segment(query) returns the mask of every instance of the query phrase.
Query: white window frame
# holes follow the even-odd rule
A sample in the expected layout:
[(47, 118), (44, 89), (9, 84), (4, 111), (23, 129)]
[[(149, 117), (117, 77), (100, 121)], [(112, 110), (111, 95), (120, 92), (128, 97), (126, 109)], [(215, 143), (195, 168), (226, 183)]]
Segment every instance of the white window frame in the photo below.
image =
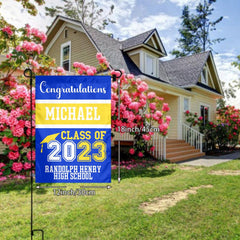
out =
[[(191, 111), (190, 110), (190, 99), (186, 97), (184, 97), (183, 100), (183, 109), (185, 113), (187, 110)], [(185, 100), (189, 101), (188, 102), (188, 109), (186, 109), (185, 108)]]
[[(149, 54), (146, 54), (145, 59), (145, 73), (149, 75), (154, 76), (156, 77), (157, 73), (156, 68), (156, 57), (153, 56)], [(152, 60), (152, 68), (153, 72), (151, 73), (148, 72), (148, 58)]]
[(201, 74), (201, 83), (206, 84), (204, 85), (208, 85), (208, 71), (206, 66), (205, 66), (202, 71)]
[(60, 63), (61, 67), (63, 67), (63, 49), (68, 46), (69, 46), (69, 69), (66, 71), (70, 71), (71, 69), (71, 41), (68, 41), (68, 42), (61, 44), (61, 48)]
[(207, 107), (208, 109), (208, 119), (206, 120), (211, 121), (211, 116), (210, 112), (211, 114), (211, 109), (210, 105), (209, 105), (205, 103), (200, 102), (199, 107), (199, 116), (201, 116), (201, 106), (204, 106), (204, 108)]

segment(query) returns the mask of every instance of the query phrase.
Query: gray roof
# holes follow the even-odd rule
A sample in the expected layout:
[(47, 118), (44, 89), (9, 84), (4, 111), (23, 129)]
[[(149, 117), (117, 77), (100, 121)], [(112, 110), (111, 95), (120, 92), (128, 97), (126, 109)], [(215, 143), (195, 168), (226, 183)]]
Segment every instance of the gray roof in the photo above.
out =
[(211, 51), (208, 51), (184, 57), (166, 61), (160, 61), (160, 65), (162, 65), (162, 68), (165, 69), (165, 73), (160, 76), (164, 79), (161, 80), (167, 81), (174, 85), (182, 87), (186, 87), (192, 85), (196, 85), (199, 79), (202, 70), (209, 56), (210, 52)]
[(142, 73), (141, 71), (135, 64), (128, 55), (128, 54), (122, 50), (128, 48), (144, 43), (147, 39), (155, 30), (158, 35), (156, 29), (153, 29), (128, 39), (124, 41), (119, 41), (102, 32), (84, 24), (79, 21), (64, 17), (58, 16), (55, 20), (59, 17), (63, 19), (70, 20), (75, 22), (83, 27), (89, 37), (95, 45), (100, 52), (107, 58), (110, 64), (113, 69), (124, 69), (126, 73), (131, 73), (138, 77), (142, 77), (146, 76), (153, 79), (158, 81), (162, 81), (169, 84), (183, 88), (186, 88), (190, 86), (197, 85), (201, 72), (210, 54), (210, 51), (205, 52), (171, 60), (165, 61), (159, 60), (159, 69), (160, 77), (158, 78)]
[(147, 31), (136, 36), (130, 38), (123, 41), (121, 41), (122, 45), (122, 49), (124, 49), (122, 50), (134, 47), (144, 43), (148, 38), (156, 29), (152, 29), (148, 31)]

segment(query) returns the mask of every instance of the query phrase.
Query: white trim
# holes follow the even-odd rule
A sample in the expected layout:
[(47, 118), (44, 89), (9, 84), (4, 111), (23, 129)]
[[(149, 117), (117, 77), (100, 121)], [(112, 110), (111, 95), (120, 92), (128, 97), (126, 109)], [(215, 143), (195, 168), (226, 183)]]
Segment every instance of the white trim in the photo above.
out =
[(189, 100), (188, 101), (188, 105), (189, 105), (187, 110), (191, 111), (190, 98), (191, 100), (191, 98), (184, 96), (183, 101), (183, 112), (185, 112), (185, 108), (184, 110), (185, 104), (185, 99)]
[(130, 53), (127, 54), (130, 56), (137, 54), (141, 54), (139, 53), (143, 50), (136, 50)]
[[(51, 49), (53, 45), (59, 37), (64, 31), (66, 27), (69, 28), (71, 28), (78, 31), (83, 32), (83, 29), (81, 27), (72, 25), (72, 24), (67, 23), (63, 23), (63, 24), (59, 29), (48, 45), (45, 51), (45, 52), (47, 55), (50, 49)], [(68, 34), (69, 36), (69, 31)], [(65, 37), (64, 39), (66, 39)]]
[(144, 72), (144, 55), (145, 55), (143, 51), (140, 51), (140, 68), (141, 72)]
[(36, 104), (48, 104), (46, 103), (53, 104), (51, 103), (58, 104), (64, 104), (62, 103), (71, 104), (111, 104), (111, 100), (101, 100), (103, 99), (95, 100), (82, 100), (78, 99), (72, 100), (65, 99), (67, 100), (53, 100), (51, 99), (47, 100), (43, 100), (37, 99), (35, 100)]
[[(213, 81), (212, 77), (208, 64), (206, 64), (207, 71), (209, 76), (210, 76), (210, 82), (212, 85), (215, 90), (216, 88), (216, 87)], [(209, 77), (208, 80), (208, 85), (210, 88), (209, 83)]]
[[(171, 85), (168, 83), (166, 83), (154, 80), (152, 78), (145, 76), (141, 75), (142, 79), (150, 82), (149, 88), (154, 89), (152, 90), (157, 90), (157, 91), (172, 95), (176, 96), (180, 96), (180, 95), (184, 94), (188, 96), (191, 96), (195, 94), (195, 93), (189, 91), (183, 88), (176, 86)], [(176, 90), (181, 92), (183, 93), (177, 93), (175, 92)], [(166, 89), (170, 89), (168, 88), (173, 89), (173, 91), (169, 90)]]
[(157, 48), (156, 42), (155, 41), (153, 37), (152, 39), (151, 39), (155, 48)]
[(63, 67), (63, 49), (68, 46), (69, 46), (69, 67), (68, 71), (71, 71), (71, 41), (67, 41), (69, 42), (64, 42), (66, 43), (61, 44), (60, 49), (60, 66)]
[(156, 29), (145, 41), (144, 43), (147, 43), (150, 38), (152, 38), (152, 37), (154, 34), (156, 38), (159, 45), (161, 51), (164, 57), (165, 55), (166, 57), (165, 52), (163, 45), (159, 39), (158, 35), (156, 33)]
[(207, 65), (205, 65), (202, 70), (201, 73), (200, 79), (201, 83), (207, 85), (208, 87), (208, 70), (206, 66)]
[(221, 94), (224, 95), (224, 94), (221, 83), (218, 73), (218, 71), (217, 71), (215, 63), (213, 57), (212, 53), (210, 51), (210, 54), (209, 54), (213, 67), (214, 72), (216, 76), (217, 81), (220, 89)]
[(139, 45), (122, 50), (125, 52), (138, 48), (142, 47), (147, 49), (151, 51), (156, 53), (156, 54), (161, 56), (165, 56), (162, 52), (146, 45), (147, 44), (141, 44)]
[(211, 119), (211, 115), (210, 117), (211, 113), (210, 115), (211, 111), (211, 106), (209, 104), (201, 102), (199, 102), (199, 116), (201, 116), (201, 106), (208, 107), (209, 112), (208, 113), (208, 119), (206, 120), (210, 121)]
[(36, 124), (36, 128), (61, 128), (68, 129), (66, 128), (75, 129), (81, 128), (88, 129), (86, 128), (94, 129), (105, 128), (103, 129), (111, 128), (111, 124), (91, 124), (93, 125), (87, 124)]
[(177, 113), (178, 122), (177, 120), (178, 124), (177, 128), (178, 130), (178, 139), (182, 139), (182, 121), (183, 115), (182, 111), (183, 113), (182, 108), (182, 100), (183, 96), (179, 96), (178, 99), (177, 103), (178, 105), (178, 115)]
[[(157, 68), (156, 64), (157, 66), (156, 61), (156, 57), (150, 54), (146, 53), (145, 56), (145, 67), (144, 71), (145, 70), (144, 72), (149, 75), (155, 76), (156, 78), (157, 74), (156, 74), (157, 72)], [(152, 64), (152, 68), (153, 72), (152, 73), (148, 72), (148, 59), (151, 59)]]

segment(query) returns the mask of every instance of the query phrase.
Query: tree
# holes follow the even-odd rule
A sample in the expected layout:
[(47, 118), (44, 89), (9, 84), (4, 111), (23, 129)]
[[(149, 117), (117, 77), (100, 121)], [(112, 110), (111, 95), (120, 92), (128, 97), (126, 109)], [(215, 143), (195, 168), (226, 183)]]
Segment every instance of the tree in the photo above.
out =
[[(37, 10), (35, 5), (34, 4), (34, 3), (31, 3), (30, 0), (17, 0), (15, 1), (20, 2), (23, 7), (23, 8), (27, 9), (28, 13), (34, 16), (38, 15), (37, 14)], [(45, 0), (34, 0), (34, 2), (39, 5), (43, 5), (45, 2)], [(0, 7), (2, 3), (2, 2), (1, 0), (0, 3)]]
[(204, 0), (203, 4), (200, 2), (196, 8), (196, 14), (190, 14), (189, 8), (188, 6), (184, 6), (181, 19), (182, 19), (181, 28), (179, 29), (180, 37), (177, 41), (179, 45), (178, 46), (179, 49), (175, 49), (170, 53), (178, 57), (180, 57), (204, 51), (208, 49), (213, 50), (212, 45), (220, 42), (224, 40), (224, 38), (220, 38), (212, 39), (210, 37), (210, 33), (216, 30), (216, 25), (224, 19), (221, 15), (217, 20), (211, 21), (210, 18), (214, 9), (211, 5), (217, 1), (215, 0)]
[(114, 5), (111, 5), (108, 13), (105, 13), (104, 9), (99, 7), (99, 5), (96, 1), (92, 0), (61, 0), (64, 2), (64, 6), (49, 7), (45, 7), (47, 17), (48, 16), (49, 16), (53, 17), (59, 14), (62, 14), (73, 19), (76, 19), (89, 26), (93, 26), (99, 29), (99, 30), (103, 30), (110, 23), (115, 23), (115, 21), (111, 20), (108, 16), (112, 14), (114, 9)]

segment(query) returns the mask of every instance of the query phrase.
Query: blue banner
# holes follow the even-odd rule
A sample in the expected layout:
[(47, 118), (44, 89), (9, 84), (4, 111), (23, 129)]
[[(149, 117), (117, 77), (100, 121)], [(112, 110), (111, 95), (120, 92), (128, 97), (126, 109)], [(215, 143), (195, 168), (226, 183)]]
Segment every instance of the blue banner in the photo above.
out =
[(76, 182), (89, 183), (107, 183), (111, 182), (111, 80), (110, 76), (37, 76), (36, 79), (36, 183), (72, 183)]

